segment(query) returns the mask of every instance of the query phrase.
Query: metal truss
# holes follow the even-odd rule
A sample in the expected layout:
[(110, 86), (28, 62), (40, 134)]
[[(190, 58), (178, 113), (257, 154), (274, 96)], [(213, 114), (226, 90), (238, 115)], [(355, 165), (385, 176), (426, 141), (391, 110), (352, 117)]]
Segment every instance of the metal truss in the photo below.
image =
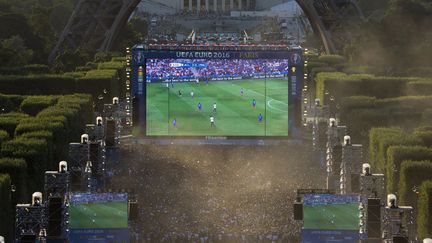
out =
[(37, 239), (41, 232), (45, 231), (46, 223), (46, 209), (44, 205), (37, 206), (33, 206), (29, 204), (17, 204), (16, 207), (16, 217), (15, 228), (16, 232), (15, 236), (16, 238), (16, 242), (20, 242), (21, 237), (27, 235), (35, 235)]
[(54, 197), (58, 197), (62, 198), (62, 202), (65, 196), (69, 191), (69, 172), (63, 172), (65, 173), (54, 171), (46, 171), (45, 174), (45, 182), (44, 189), (45, 193), (43, 194), (46, 198), (45, 201), (49, 200), (49, 198)]

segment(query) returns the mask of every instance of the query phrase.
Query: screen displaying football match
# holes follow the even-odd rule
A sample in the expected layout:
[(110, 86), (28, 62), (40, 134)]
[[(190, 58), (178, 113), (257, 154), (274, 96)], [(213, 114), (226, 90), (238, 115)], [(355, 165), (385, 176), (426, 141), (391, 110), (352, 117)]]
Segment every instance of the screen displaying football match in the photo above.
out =
[(303, 211), (304, 215), (304, 229), (325, 230), (350, 230), (358, 232), (359, 228), (359, 195), (344, 195), (322, 194), (304, 194), (304, 201)]
[(69, 229), (126, 229), (128, 226), (128, 203), (127, 194), (123, 193), (75, 193), (70, 196), (69, 211)]
[(147, 59), (145, 70), (138, 70), (138, 75), (145, 75), (146, 83), (146, 136), (288, 136), (288, 60), (284, 59)]

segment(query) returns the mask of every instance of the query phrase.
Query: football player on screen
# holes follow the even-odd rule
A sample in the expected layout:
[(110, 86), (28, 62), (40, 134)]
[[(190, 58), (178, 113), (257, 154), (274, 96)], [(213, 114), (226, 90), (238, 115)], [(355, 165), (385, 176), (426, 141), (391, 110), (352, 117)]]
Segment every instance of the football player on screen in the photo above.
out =
[(211, 115), (210, 118), (210, 123), (211, 127), (214, 127), (215, 125), (215, 119), (213, 115)]
[(216, 107), (217, 109), (216, 101), (213, 105), (213, 112), (216, 113)]

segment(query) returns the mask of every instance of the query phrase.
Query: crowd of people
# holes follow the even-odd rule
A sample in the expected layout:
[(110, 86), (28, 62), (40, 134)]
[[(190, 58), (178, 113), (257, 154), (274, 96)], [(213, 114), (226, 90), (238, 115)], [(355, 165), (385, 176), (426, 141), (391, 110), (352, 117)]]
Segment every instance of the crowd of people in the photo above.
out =
[(146, 64), (146, 78), (151, 81), (173, 79), (188, 79), (213, 78), (236, 77), (252, 77), (262, 75), (275, 75), (277, 74), (284, 75), (288, 73), (288, 61), (284, 59), (267, 60), (263, 59), (214, 59), (210, 60), (198, 59), (189, 60), (181, 59), (151, 59)]
[(293, 203), (296, 198), (296, 188), (321, 188), (325, 177), (313, 168), (319, 166), (311, 162), (310, 155), (301, 145), (260, 146), (148, 145), (129, 145), (122, 148), (122, 168), (113, 176), (115, 186), (128, 188), (133, 184), (140, 207), (138, 220), (133, 227), (132, 242), (299, 242), (301, 224), (293, 219)]

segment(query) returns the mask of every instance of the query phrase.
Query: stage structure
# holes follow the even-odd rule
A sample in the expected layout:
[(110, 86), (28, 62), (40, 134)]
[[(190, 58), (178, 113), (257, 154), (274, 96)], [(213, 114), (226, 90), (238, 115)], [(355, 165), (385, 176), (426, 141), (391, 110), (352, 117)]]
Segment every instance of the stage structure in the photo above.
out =
[(321, 100), (316, 98), (312, 112), (313, 121), (312, 119), (312, 143), (314, 150), (319, 152), (322, 160), (324, 155), (323, 155), (325, 151), (328, 138), (326, 133), (328, 129), (329, 124), (328, 122), (330, 118), (329, 107), (327, 106), (323, 106)]
[(47, 223), (46, 214), (46, 208), (43, 201), (42, 193), (38, 192), (34, 192), (32, 196), (32, 204), (20, 204), (16, 205), (16, 213), (15, 217), (16, 221), (15, 226), (15, 242), (21, 242), (27, 240), (33, 240), (34, 243), (37, 240), (44, 239), (46, 235), (46, 227)]
[(84, 180), (84, 170), (88, 160), (89, 162), (89, 145), (87, 141), (84, 143), (69, 143), (69, 165), (70, 187), (70, 191), (82, 191), (86, 190), (86, 184)]
[(45, 191), (44, 195), (46, 196), (45, 202), (47, 217), (46, 235), (48, 242), (55, 240), (61, 241), (67, 240), (67, 225), (68, 219), (67, 206), (67, 195), (69, 192), (69, 173), (67, 169), (67, 161), (63, 161), (59, 163), (59, 171), (45, 171)]
[(378, 242), (381, 240), (382, 234), (381, 230), (382, 226), (383, 205), (386, 200), (385, 189), (385, 178), (383, 174), (372, 174), (370, 168), (370, 164), (363, 164), (363, 172), (360, 177), (360, 195), (361, 199), (360, 208), (360, 234), (363, 242)]
[(387, 205), (384, 209), (383, 222), (383, 242), (388, 243), (400, 242), (403, 243), (413, 243), (417, 242), (415, 228), (414, 212), (413, 207), (409, 206), (397, 206), (396, 196), (390, 193), (387, 197)]

